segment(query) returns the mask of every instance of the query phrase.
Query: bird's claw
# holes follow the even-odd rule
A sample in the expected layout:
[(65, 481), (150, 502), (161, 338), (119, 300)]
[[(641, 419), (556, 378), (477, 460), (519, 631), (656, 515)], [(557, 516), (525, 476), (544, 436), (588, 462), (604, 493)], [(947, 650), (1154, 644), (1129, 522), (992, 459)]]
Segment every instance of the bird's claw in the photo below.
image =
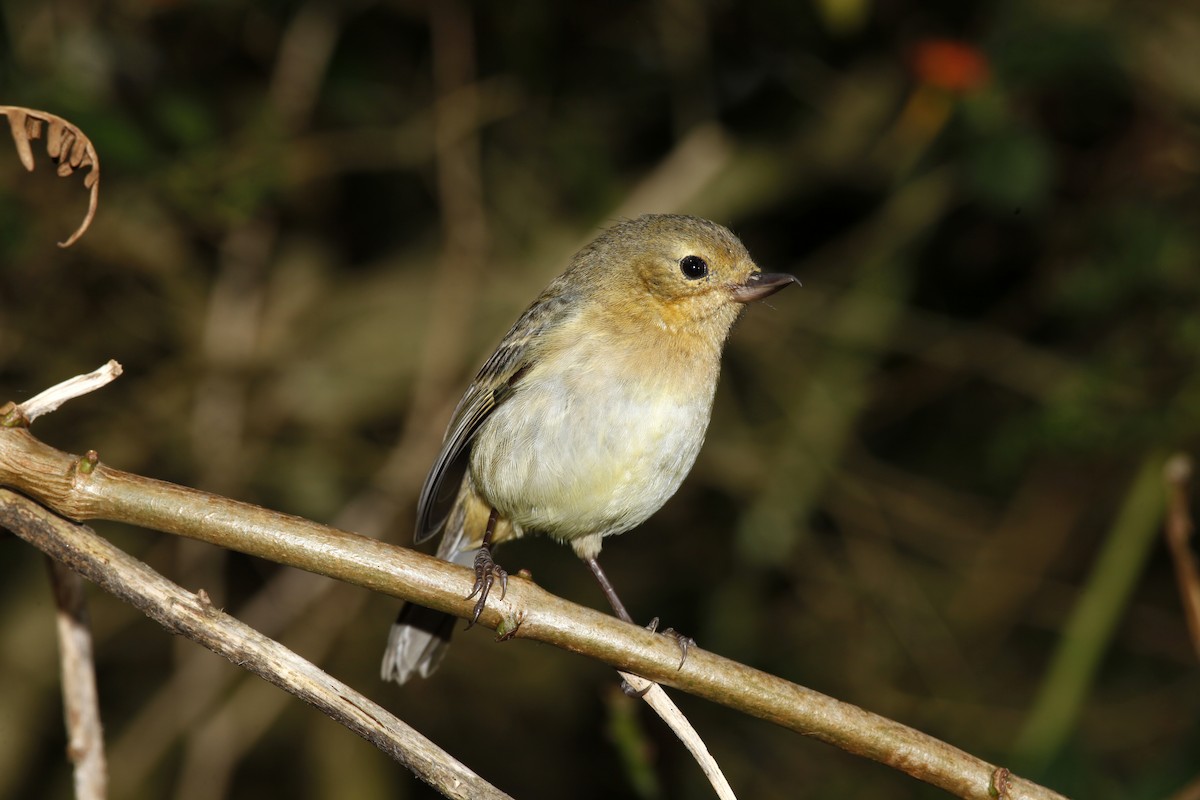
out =
[[(661, 631), (661, 635), (667, 636), (675, 641), (681, 652), (681, 658), (677, 669), (681, 670), (687, 658), (690, 648), (696, 644), (694, 638), (686, 636), (672, 628), (668, 628)], [(658, 632), (659, 618), (655, 617), (646, 625), (646, 629), (652, 632)]]
[(685, 663), (689, 653), (689, 649), (696, 644), (695, 639), (685, 635), (671, 628), (661, 631), (662, 635), (670, 637), (674, 639), (681, 652), (681, 658), (677, 670), (681, 670)]
[[(695, 645), (695, 640), (676, 631), (672, 628), (667, 628), (660, 632), (657, 630), (659, 623), (659, 618), (654, 616), (645, 627), (648, 631), (666, 636), (673, 639), (681, 650), (681, 659), (677, 669), (681, 669), (685, 662), (690, 648)], [(650, 683), (640, 690), (636, 689), (626, 680), (622, 680), (621, 685), (622, 692), (631, 698), (640, 699), (653, 687), (654, 683)]]
[(506, 595), (508, 575), (504, 569), (494, 562), (489, 547), (485, 545), (477, 553), (474, 562), (475, 582), (471, 591), (464, 599), (470, 599), (478, 594), (479, 597), (473, 609), (473, 613), (467, 627), (469, 628), (477, 622), (485, 606), (486, 600), (495, 581), (499, 579), (501, 586), (501, 601)]

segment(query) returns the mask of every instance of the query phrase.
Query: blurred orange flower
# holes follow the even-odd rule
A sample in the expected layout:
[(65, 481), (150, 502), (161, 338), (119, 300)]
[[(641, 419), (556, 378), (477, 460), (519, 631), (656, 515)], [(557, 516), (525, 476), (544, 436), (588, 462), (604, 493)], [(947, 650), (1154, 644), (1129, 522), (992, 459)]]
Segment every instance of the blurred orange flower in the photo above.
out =
[(921, 82), (942, 89), (955, 92), (969, 92), (985, 84), (989, 76), (989, 67), (987, 59), (983, 52), (973, 45), (965, 42), (947, 39), (928, 39), (920, 41), (913, 50), (912, 67), (915, 74)]

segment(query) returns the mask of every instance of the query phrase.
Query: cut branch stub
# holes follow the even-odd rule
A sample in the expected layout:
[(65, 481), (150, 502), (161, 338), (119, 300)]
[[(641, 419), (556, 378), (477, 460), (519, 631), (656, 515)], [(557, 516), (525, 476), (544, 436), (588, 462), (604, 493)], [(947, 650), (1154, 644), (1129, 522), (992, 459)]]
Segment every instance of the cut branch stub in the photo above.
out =
[(64, 241), (58, 243), (60, 247), (68, 247), (76, 242), (89, 228), (97, 210), (100, 169), (98, 157), (93, 144), (81, 130), (69, 122), (53, 114), (17, 106), (0, 106), (0, 112), (8, 117), (11, 133), (20, 161), (28, 171), (34, 171), (35, 163), (31, 142), (42, 137), (45, 127), (47, 153), (57, 164), (57, 174), (61, 177), (71, 176), (76, 169), (88, 168), (83, 183), (90, 193), (88, 210), (80, 226)]

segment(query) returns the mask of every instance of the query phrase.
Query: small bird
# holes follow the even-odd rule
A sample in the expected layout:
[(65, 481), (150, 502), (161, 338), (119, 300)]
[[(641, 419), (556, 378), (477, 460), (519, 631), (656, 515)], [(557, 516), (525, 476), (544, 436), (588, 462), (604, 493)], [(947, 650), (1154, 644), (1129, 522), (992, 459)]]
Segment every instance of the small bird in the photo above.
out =
[[(596, 560), (605, 537), (623, 533), (641, 524), (674, 494), (694, 464), (709, 423), (723, 346), (744, 306), (799, 281), (791, 275), (761, 273), (739, 239), (723, 226), (691, 216), (647, 215), (612, 226), (574, 256), (567, 270), (550, 284), (509, 330), (461, 399), (419, 497), (415, 537), (417, 544), (442, 533), (437, 556), (476, 569), (474, 623), (496, 581), (505, 589), (508, 575), (492, 559), (492, 547), (536, 531), (569, 544), (595, 575), (618, 617), (632, 621)], [(443, 658), (455, 618), (409, 603), (392, 627), (382, 667), (382, 678), (403, 684), (416, 673), (428, 678)], [(438, 519), (439, 493), (459, 475), (464, 470), (449, 513)]]

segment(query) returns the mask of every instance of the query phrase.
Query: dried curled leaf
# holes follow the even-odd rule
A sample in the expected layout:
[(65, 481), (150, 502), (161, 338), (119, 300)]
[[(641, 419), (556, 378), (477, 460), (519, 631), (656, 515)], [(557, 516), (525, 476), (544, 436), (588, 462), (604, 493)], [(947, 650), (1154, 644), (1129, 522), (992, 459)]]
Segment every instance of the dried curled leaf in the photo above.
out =
[(35, 163), (31, 142), (42, 137), (46, 127), (46, 151), (57, 163), (57, 174), (61, 177), (70, 176), (77, 169), (86, 168), (90, 171), (84, 176), (84, 185), (90, 192), (88, 210), (81, 224), (67, 240), (58, 243), (60, 247), (70, 247), (89, 229), (97, 208), (100, 167), (98, 157), (93, 145), (83, 132), (71, 123), (53, 114), (17, 106), (0, 106), (0, 112), (8, 117), (11, 133), (20, 161), (28, 171), (34, 171)]

